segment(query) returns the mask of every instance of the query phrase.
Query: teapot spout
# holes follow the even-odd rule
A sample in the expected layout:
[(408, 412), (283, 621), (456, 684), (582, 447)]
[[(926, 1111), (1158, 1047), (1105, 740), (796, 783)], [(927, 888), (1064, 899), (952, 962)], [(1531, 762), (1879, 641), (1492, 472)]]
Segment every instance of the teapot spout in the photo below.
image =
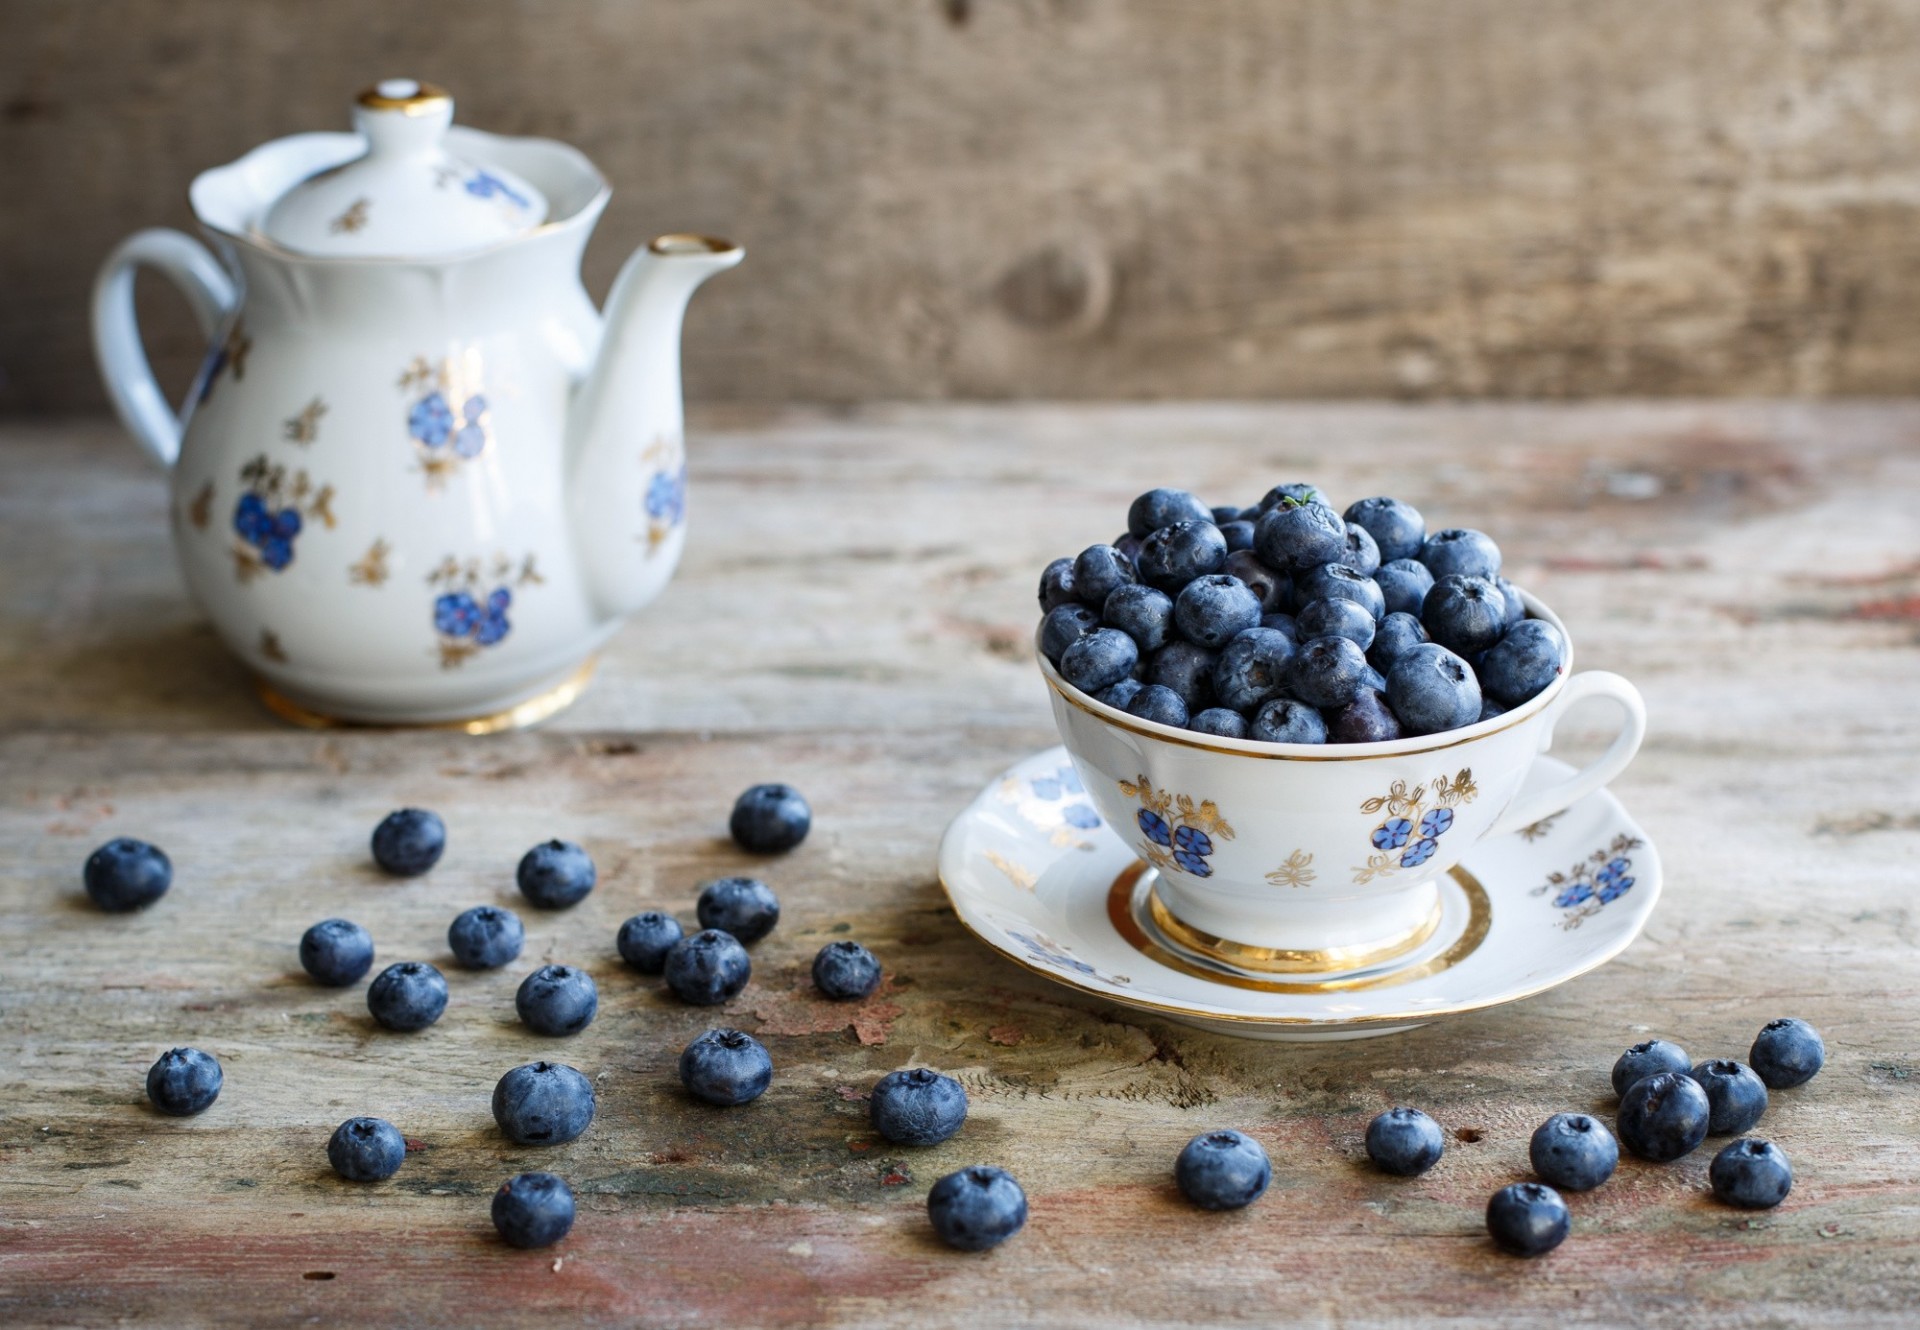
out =
[(616, 279), (606, 303), (603, 334), (593, 366), (575, 391), (568, 415), (568, 506), (586, 582), (602, 620), (634, 611), (657, 595), (672, 573), (684, 541), (685, 475), (680, 349), (683, 314), (691, 295), (707, 278), (740, 262), (744, 250), (723, 239), (674, 233), (659, 237), (631, 256)]

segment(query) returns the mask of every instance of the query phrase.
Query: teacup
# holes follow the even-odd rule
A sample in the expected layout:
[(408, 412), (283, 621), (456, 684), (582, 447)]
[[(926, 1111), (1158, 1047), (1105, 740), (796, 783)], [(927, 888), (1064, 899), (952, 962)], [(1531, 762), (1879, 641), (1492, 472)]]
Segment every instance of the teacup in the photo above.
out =
[[(1441, 921), (1440, 881), (1481, 839), (1518, 830), (1561, 811), (1620, 775), (1638, 750), (1646, 727), (1643, 701), (1631, 682), (1605, 670), (1572, 674), (1573, 650), (1569, 635), (1564, 669), (1551, 686), (1519, 707), (1469, 727), (1394, 741), (1339, 745), (1274, 744), (1219, 738), (1141, 719), (1095, 700), (1064, 681), (1042, 655), (1058, 731), (1093, 802), (1108, 824), (1157, 872), (1148, 905), (1159, 928), (1178, 944), (1232, 967), (1262, 972), (1335, 974), (1389, 963), (1425, 943)], [(1518, 797), (1536, 756), (1551, 746), (1555, 724), (1572, 704), (1594, 696), (1612, 700), (1622, 712), (1622, 726), (1604, 754), (1576, 774)], [(1556, 615), (1523, 591), (1528, 613), (1566, 631)]]

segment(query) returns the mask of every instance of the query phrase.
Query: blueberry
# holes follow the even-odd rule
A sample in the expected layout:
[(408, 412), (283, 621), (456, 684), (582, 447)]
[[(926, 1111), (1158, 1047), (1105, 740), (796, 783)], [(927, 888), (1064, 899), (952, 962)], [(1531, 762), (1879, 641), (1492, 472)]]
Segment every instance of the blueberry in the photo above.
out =
[(1385, 674), (1409, 648), (1431, 640), (1415, 614), (1397, 611), (1388, 614), (1380, 621), (1371, 646), (1367, 650), (1369, 664)]
[(1493, 699), (1483, 696), (1482, 707), (1478, 720), (1483, 722), (1504, 714), (1506, 709)]
[(1284, 499), (1280, 504), (1266, 511), (1256, 524), (1255, 551), (1268, 566), (1289, 571), (1302, 570), (1340, 561), (1347, 551), (1346, 522), (1333, 509), (1316, 502), (1299, 503)]
[(1554, 1189), (1539, 1183), (1524, 1182), (1510, 1185), (1497, 1191), (1489, 1201), (1486, 1214), (1488, 1232), (1497, 1246), (1509, 1254), (1526, 1257), (1542, 1255), (1561, 1244), (1570, 1232), (1570, 1214), (1564, 1201)]
[(1365, 606), (1348, 599), (1316, 599), (1302, 606), (1296, 618), (1298, 630), (1304, 638), (1343, 637), (1352, 642), (1363, 654), (1371, 644), (1376, 632), (1376, 621)]
[(491, 1112), (502, 1133), (518, 1145), (552, 1145), (573, 1141), (586, 1130), (595, 1115), (596, 1099), (590, 1079), (571, 1066), (542, 1060), (512, 1068), (498, 1080), (491, 1096)]
[(1114, 590), (1107, 598), (1095, 626), (1099, 624), (1124, 632), (1133, 638), (1141, 656), (1162, 648), (1170, 639), (1173, 628), (1174, 601), (1163, 592), (1137, 583), (1130, 583)]
[(159, 1112), (172, 1116), (192, 1116), (212, 1106), (222, 1087), (223, 1075), (219, 1061), (197, 1048), (181, 1047), (166, 1051), (149, 1069), (146, 1084), (148, 1098)]
[(1427, 594), (1434, 584), (1434, 577), (1425, 565), (1411, 559), (1403, 559), (1386, 562), (1374, 575), (1374, 580), (1382, 593), (1384, 607), (1388, 613), (1403, 612), (1419, 617)]
[(1126, 678), (1094, 694), (1096, 700), (1120, 710), (1125, 710), (1142, 689), (1143, 685), (1140, 681), (1132, 678)]
[(1791, 1088), (1805, 1083), (1822, 1069), (1825, 1058), (1825, 1047), (1820, 1035), (1810, 1024), (1796, 1017), (1771, 1020), (1757, 1036), (1750, 1050), (1750, 1065), (1768, 1087), (1775, 1089)]
[(356, 1117), (339, 1124), (326, 1144), (329, 1164), (342, 1179), (355, 1182), (370, 1182), (384, 1180), (398, 1171), (405, 1159), (406, 1143), (401, 1133), (389, 1122), (376, 1117)]
[(1564, 640), (1558, 629), (1544, 620), (1526, 619), (1507, 629), (1504, 636), (1488, 650), (1477, 671), (1485, 693), (1508, 707), (1518, 706), (1543, 691), (1561, 674), (1564, 663)]
[(1192, 716), (1189, 720), (1187, 728), (1195, 732), (1223, 738), (1241, 739), (1248, 737), (1248, 722), (1241, 712), (1224, 707), (1209, 707)]
[(1135, 583), (1136, 577), (1131, 561), (1110, 545), (1094, 545), (1081, 552), (1074, 561), (1074, 583), (1076, 594), (1082, 603), (1096, 610), (1103, 605), (1108, 595), (1121, 586)]
[(1142, 719), (1177, 728), (1184, 728), (1188, 723), (1190, 716), (1189, 710), (1179, 694), (1164, 685), (1147, 685), (1134, 695), (1125, 708), (1129, 714)]
[(573, 906), (591, 892), (598, 879), (593, 861), (579, 845), (554, 839), (535, 846), (525, 853), (517, 866), (516, 879), (519, 889), (532, 904), (543, 909), (558, 909)]
[(1363, 675), (1363, 690), (1370, 689), (1384, 694), (1386, 686), (1385, 676), (1369, 662)]
[(1174, 620), (1176, 628), (1186, 641), (1217, 651), (1245, 630), (1258, 627), (1262, 612), (1258, 597), (1238, 579), (1222, 573), (1196, 578), (1181, 590), (1175, 601)]
[(902, 1145), (922, 1146), (935, 1144), (954, 1136), (966, 1119), (968, 1104), (966, 1093), (957, 1081), (923, 1067), (889, 1073), (876, 1084), (869, 1098), (870, 1117), (875, 1130), (888, 1141)]
[(1362, 689), (1351, 702), (1328, 717), (1328, 740), (1333, 743), (1367, 743), (1392, 741), (1404, 737), (1404, 731), (1389, 705), (1383, 691), (1370, 686)]
[(1471, 658), (1487, 650), (1500, 640), (1505, 631), (1504, 604), (1495, 584), (1486, 578), (1458, 575), (1447, 575), (1438, 579), (1423, 603), (1421, 620), (1432, 640), (1461, 656)]
[(1784, 1153), (1771, 1142), (1756, 1138), (1747, 1138), (1732, 1142), (1719, 1151), (1709, 1165), (1709, 1182), (1716, 1199), (1726, 1204), (1747, 1209), (1765, 1209), (1778, 1205), (1789, 1193), (1792, 1183), (1791, 1167)]
[(1128, 513), (1128, 529), (1130, 534), (1144, 539), (1157, 530), (1183, 522), (1198, 521), (1213, 523), (1213, 512), (1189, 491), (1159, 488), (1140, 495), (1130, 505)]
[(1345, 554), (1337, 561), (1340, 565), (1351, 568), (1363, 577), (1371, 578), (1381, 565), (1381, 555), (1376, 542), (1369, 532), (1360, 526), (1349, 522), (1347, 528)]
[(1217, 526), (1223, 526), (1231, 521), (1241, 520), (1242, 509), (1234, 505), (1216, 505), (1209, 508), (1209, 520), (1213, 521)]
[(1509, 628), (1525, 620), (1528, 612), (1523, 598), (1517, 588), (1504, 577), (1497, 577), (1495, 581), (1505, 603), (1505, 621)]
[(675, 944), (668, 952), (664, 965), (664, 975), (669, 989), (684, 1002), (702, 1006), (719, 1005), (737, 995), (750, 980), (751, 962), (745, 949), (731, 934), (713, 929), (704, 929)]
[(1291, 695), (1313, 707), (1338, 708), (1352, 701), (1363, 685), (1367, 662), (1361, 647), (1347, 637), (1324, 636), (1311, 638), (1300, 647), (1291, 662), (1287, 687)]
[(335, 918), (322, 921), (310, 927), (302, 936), (299, 946), (300, 961), (307, 973), (323, 985), (341, 987), (356, 983), (370, 970), (374, 955), (372, 938), (362, 926), (347, 920)]
[(1063, 652), (1057, 667), (1062, 677), (1070, 684), (1086, 693), (1095, 693), (1131, 676), (1141, 655), (1133, 639), (1127, 633), (1111, 628), (1096, 628), (1070, 644)]
[(624, 962), (642, 974), (655, 975), (662, 973), (668, 952), (685, 934), (677, 920), (659, 911), (648, 911), (628, 918), (617, 933), (616, 946)]
[(1437, 643), (1429, 642), (1409, 647), (1387, 673), (1388, 702), (1408, 734), (1416, 735), (1440, 732), (1476, 723), (1483, 702), (1478, 681), (1465, 661)]
[(1077, 598), (1073, 573), (1074, 559), (1064, 557), (1051, 561), (1043, 571), (1039, 586), (1038, 598), (1043, 615), (1062, 605), (1076, 602)]
[(515, 1005), (520, 1020), (535, 1033), (548, 1036), (569, 1036), (577, 1033), (591, 1023), (597, 1012), (597, 988), (591, 976), (577, 967), (550, 964), (540, 967), (525, 977), (516, 992)]
[(494, 969), (508, 964), (520, 955), (524, 940), (524, 927), (516, 914), (504, 908), (484, 905), (470, 908), (456, 917), (449, 926), (447, 938), (449, 948), (458, 964), (467, 969)]
[(1739, 1135), (1754, 1126), (1765, 1113), (1769, 1098), (1766, 1085), (1754, 1071), (1746, 1065), (1732, 1059), (1711, 1059), (1693, 1066), (1690, 1075), (1706, 1093), (1709, 1106), (1708, 1135)]
[(1286, 576), (1269, 568), (1250, 550), (1237, 550), (1230, 553), (1221, 570), (1226, 575), (1237, 578), (1259, 599), (1263, 614), (1286, 610), (1291, 606), (1291, 583)]
[(168, 856), (157, 847), (134, 838), (117, 838), (100, 845), (86, 860), (83, 871), (85, 892), (97, 907), (108, 912), (127, 912), (148, 906), (165, 894), (171, 885), (172, 869)]
[(1376, 1166), (1386, 1172), (1399, 1176), (1417, 1176), (1429, 1170), (1441, 1157), (1444, 1151), (1444, 1138), (1439, 1124), (1424, 1111), (1398, 1105), (1383, 1112), (1369, 1122), (1365, 1138), (1366, 1153)]
[(929, 1191), (927, 1202), (929, 1219), (940, 1240), (959, 1250), (973, 1252), (994, 1248), (1015, 1234), (1025, 1224), (1028, 1211), (1025, 1193), (1010, 1173), (994, 1166), (974, 1165), (939, 1179)]
[(1174, 595), (1194, 578), (1211, 575), (1220, 570), (1228, 555), (1225, 538), (1209, 520), (1179, 522), (1156, 530), (1144, 539), (1136, 565), (1139, 580)]
[(1472, 529), (1449, 528), (1435, 533), (1426, 539), (1418, 556), (1437, 580), (1450, 575), (1474, 576), (1490, 579), (1497, 577), (1501, 567), (1501, 554), (1497, 545), (1483, 533)]
[(1236, 519), (1218, 523), (1230, 555), (1236, 552), (1251, 551), (1255, 529), (1253, 521)]
[(1214, 700), (1213, 679), (1217, 666), (1217, 654), (1189, 642), (1177, 640), (1168, 644), (1148, 661), (1145, 682), (1167, 687), (1179, 694), (1191, 713), (1208, 707)]
[(1122, 533), (1109, 543), (1132, 564), (1137, 564), (1138, 553), (1144, 539), (1128, 531)]
[(369, 1011), (378, 1023), (390, 1030), (401, 1032), (415, 1032), (433, 1025), (444, 1012), (448, 999), (447, 985), (441, 971), (427, 962), (398, 962), (385, 968), (372, 982), (366, 995)]
[(403, 808), (387, 815), (374, 830), (371, 842), (372, 855), (377, 865), (387, 873), (397, 876), (415, 876), (426, 873), (439, 861), (446, 847), (446, 828), (440, 817), (431, 811), (414, 808)]
[(776, 925), (781, 914), (777, 896), (766, 884), (756, 879), (741, 877), (726, 877), (703, 884), (696, 905), (697, 918), (703, 929), (718, 930), (731, 935), (743, 945), (750, 944), (767, 935)]
[(1296, 647), (1303, 638), (1298, 629), (1297, 622), (1291, 613), (1274, 612), (1263, 615), (1260, 627), (1285, 633)]
[(1256, 627), (1243, 632), (1231, 640), (1215, 662), (1212, 676), (1213, 694), (1224, 707), (1243, 712), (1253, 710), (1280, 691), (1284, 685), (1295, 649), (1295, 642), (1284, 632)]
[(1294, 505), (1314, 504), (1331, 509), (1331, 503), (1317, 486), (1306, 482), (1291, 482), (1272, 487), (1255, 506), (1255, 511), (1260, 514), (1285, 505), (1290, 499)]
[(1420, 554), (1425, 538), (1425, 522), (1421, 514), (1410, 505), (1390, 497), (1381, 496), (1359, 500), (1350, 506), (1343, 515), (1349, 524), (1365, 530), (1375, 540), (1381, 560), (1413, 559)]
[(1365, 609), (1372, 620), (1379, 621), (1386, 612), (1384, 597), (1379, 585), (1367, 574), (1345, 563), (1329, 563), (1295, 574), (1293, 578), (1294, 600), (1301, 606), (1318, 599), (1343, 599), (1354, 603)]
[(1328, 732), (1324, 719), (1315, 708), (1290, 698), (1281, 697), (1270, 700), (1261, 706), (1249, 724), (1248, 737), (1261, 742), (1299, 744), (1324, 744), (1327, 740)]
[(827, 944), (818, 951), (812, 965), (812, 979), (821, 993), (834, 1000), (857, 1000), (871, 996), (882, 980), (881, 964), (865, 946), (850, 940), (838, 940)]
[(1700, 1145), (1709, 1131), (1710, 1107), (1706, 1092), (1687, 1073), (1659, 1072), (1637, 1080), (1624, 1092), (1616, 1118), (1616, 1129), (1620, 1142), (1637, 1155), (1656, 1162), (1665, 1162), (1682, 1157)]
[(710, 1104), (730, 1107), (758, 1098), (769, 1086), (773, 1068), (770, 1054), (760, 1042), (744, 1032), (731, 1029), (712, 1029), (700, 1035), (684, 1048), (677, 1065), (682, 1084), (696, 1098)]
[(1589, 1191), (1606, 1182), (1616, 1169), (1619, 1156), (1618, 1144), (1610, 1131), (1595, 1118), (1581, 1113), (1557, 1113), (1535, 1130), (1530, 1140), (1529, 1155), (1534, 1170), (1545, 1182), (1557, 1188), (1577, 1192)]
[(501, 1238), (512, 1247), (534, 1249), (550, 1246), (567, 1236), (574, 1224), (576, 1210), (573, 1192), (562, 1178), (547, 1172), (527, 1172), (512, 1177), (495, 1192), (491, 1207), (492, 1221)]
[(1216, 1211), (1243, 1208), (1259, 1198), (1270, 1185), (1272, 1170), (1267, 1154), (1258, 1142), (1236, 1130), (1219, 1130), (1195, 1136), (1179, 1153), (1175, 1167), (1175, 1179), (1180, 1190), (1189, 1201), (1202, 1209)]
[(1623, 1096), (1628, 1088), (1640, 1079), (1662, 1072), (1670, 1072), (1686, 1075), (1691, 1073), (1692, 1062), (1685, 1050), (1670, 1041), (1656, 1039), (1635, 1044), (1623, 1052), (1616, 1061), (1611, 1072), (1611, 1084), (1616, 1096)]
[(749, 853), (766, 854), (780, 853), (795, 848), (805, 840), (811, 828), (812, 814), (807, 800), (792, 786), (779, 783), (753, 785), (737, 797), (730, 815), (729, 828), (733, 841)]

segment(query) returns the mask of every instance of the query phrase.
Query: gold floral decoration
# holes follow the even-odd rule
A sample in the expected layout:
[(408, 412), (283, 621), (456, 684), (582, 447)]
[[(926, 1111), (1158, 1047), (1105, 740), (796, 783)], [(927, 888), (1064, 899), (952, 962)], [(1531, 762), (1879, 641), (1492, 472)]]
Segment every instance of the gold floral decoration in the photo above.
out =
[(329, 231), (338, 234), (357, 234), (367, 225), (370, 200), (364, 196), (354, 200), (344, 212), (329, 221)]
[(284, 422), (285, 437), (292, 442), (304, 445), (312, 444), (317, 438), (319, 419), (327, 413), (328, 408), (323, 399), (316, 396), (297, 414)]
[(1315, 879), (1316, 874), (1310, 867), (1314, 855), (1297, 848), (1280, 867), (1266, 874), (1266, 880), (1274, 886), (1299, 887), (1309, 886)]
[(1404, 780), (1394, 780), (1386, 793), (1363, 800), (1359, 810), (1370, 815), (1386, 814), (1370, 835), (1372, 849), (1364, 863), (1351, 869), (1353, 883), (1360, 885), (1424, 863), (1437, 851), (1437, 841), (1452, 827), (1455, 807), (1473, 801), (1480, 793), (1469, 768), (1461, 768), (1451, 779), (1443, 774), (1428, 784), (1419, 784), (1409, 790)]
[(376, 539), (363, 557), (348, 568), (349, 581), (355, 584), (377, 587), (383, 584), (390, 576), (387, 560), (392, 549), (384, 539)]
[(211, 511), (215, 493), (214, 483), (208, 480), (197, 494), (188, 511), (189, 520), (196, 529), (204, 531), (208, 528), (211, 518)]

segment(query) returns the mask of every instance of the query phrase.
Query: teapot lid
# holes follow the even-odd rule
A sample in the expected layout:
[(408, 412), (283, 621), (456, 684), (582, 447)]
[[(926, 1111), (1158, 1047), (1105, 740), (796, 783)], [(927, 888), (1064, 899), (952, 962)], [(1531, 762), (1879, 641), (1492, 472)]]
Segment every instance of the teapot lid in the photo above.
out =
[(270, 242), (301, 254), (361, 258), (440, 258), (481, 249), (517, 237), (540, 225), (548, 215), (547, 199), (523, 178), (497, 164), (479, 164), (450, 152), (445, 139), (453, 118), (454, 101), (445, 90), (411, 79), (387, 79), (361, 93), (352, 109), (353, 124), (368, 146), (363, 156), (316, 174), (293, 186), (272, 205), (259, 229)]

